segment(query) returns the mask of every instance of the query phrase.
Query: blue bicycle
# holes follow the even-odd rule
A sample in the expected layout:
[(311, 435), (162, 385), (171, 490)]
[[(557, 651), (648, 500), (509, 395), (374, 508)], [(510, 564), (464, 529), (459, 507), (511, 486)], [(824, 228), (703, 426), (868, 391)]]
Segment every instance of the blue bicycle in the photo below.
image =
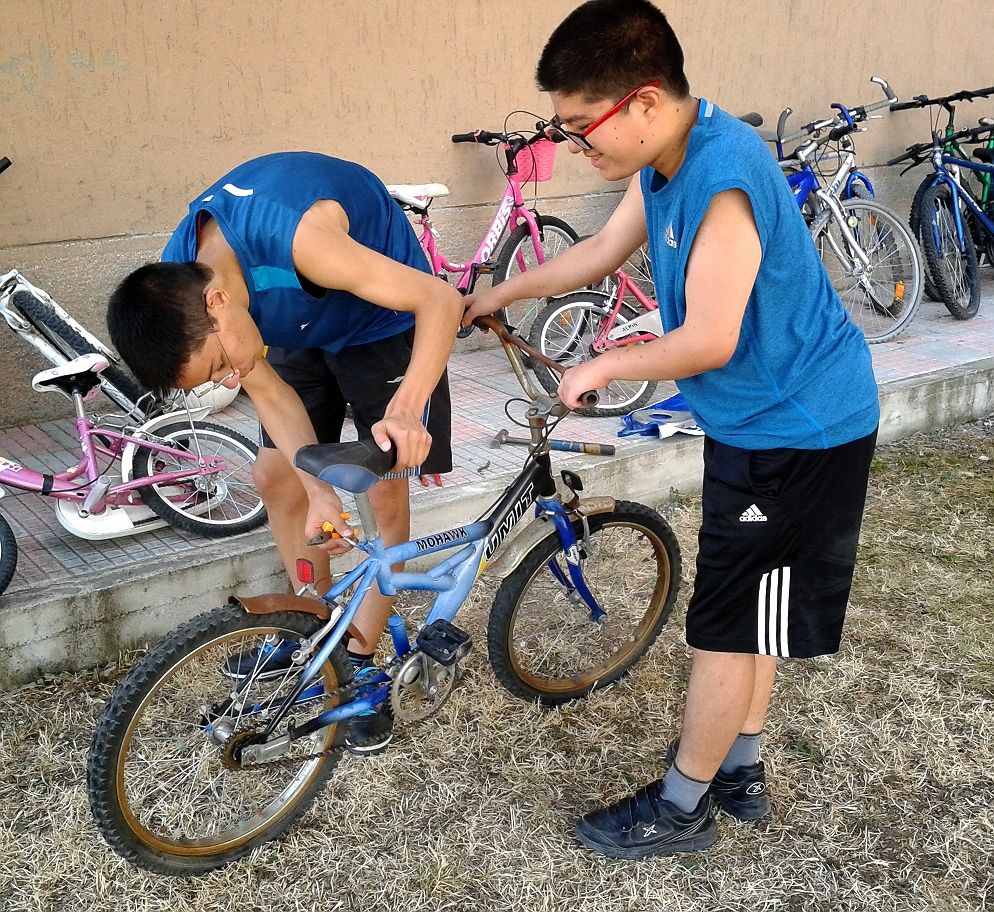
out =
[[(581, 497), (582, 480), (570, 470), (561, 473), (565, 497), (558, 494), (550, 460), (549, 433), (567, 411), (558, 401), (536, 395), (504, 326), (500, 335), (517, 375), (531, 398), (526, 417), (533, 443), (520, 474), (479, 521), (388, 548), (377, 538), (366, 492), (393, 463), (393, 457), (366, 443), (309, 446), (298, 452), (297, 465), (356, 497), (366, 537), (355, 544), (364, 559), (319, 598), (317, 592), (230, 599), (228, 605), (194, 618), (153, 646), (120, 682), (94, 734), (88, 765), (88, 794), (96, 823), (112, 848), (133, 864), (162, 874), (191, 875), (220, 867), (285, 832), (314, 801), (339, 761), (344, 720), (388, 701), (397, 724), (421, 720), (437, 712), (450, 695), (472, 641), (452, 621), (485, 567), (502, 577), (487, 623), (489, 660), (499, 680), (512, 694), (550, 706), (582, 697), (623, 677), (653, 643), (670, 616), (679, 587), (681, 558), (677, 540), (664, 518), (646, 506), (605, 497)], [(374, 582), (385, 595), (415, 589), (437, 594), (412, 643), (401, 615), (390, 618), (391, 653), (372, 671), (355, 678), (343, 642), (362, 599)], [(237, 677), (224, 673), (232, 654), (255, 656), (253, 670)], [(392, 570), (392, 565), (433, 555), (442, 558), (428, 570)], [(534, 520), (497, 555), (513, 527), (534, 507)], [(513, 343), (542, 358), (517, 339)]]
[[(977, 247), (979, 242), (990, 254), (994, 252), (994, 208), (991, 204), (989, 190), (994, 171), (994, 122), (984, 117), (978, 127), (955, 132), (951, 128), (953, 116), (952, 102), (994, 95), (994, 86), (972, 92), (964, 92), (938, 99), (921, 96), (901, 107), (931, 106), (949, 111), (949, 124), (944, 132), (933, 122), (931, 142), (912, 145), (901, 155), (887, 163), (893, 165), (909, 162), (908, 169), (930, 161), (935, 172), (923, 181), (912, 209), (913, 216), (917, 213), (919, 235), (928, 268), (928, 274), (937, 297), (956, 319), (970, 319), (978, 313), (980, 302), (980, 285)], [(980, 192), (976, 198), (967, 186), (964, 171), (975, 175)], [(967, 159), (960, 143), (982, 143), (985, 147), (973, 150), (974, 161)]]
[[(851, 108), (838, 102), (831, 105), (838, 113), (830, 118), (814, 121), (789, 134), (785, 134), (786, 122), (792, 112), (789, 107), (781, 113), (775, 134), (761, 133), (766, 140), (776, 144), (777, 157), (808, 226), (832, 283), (852, 319), (870, 344), (892, 340), (909, 326), (922, 298), (924, 271), (916, 240), (898, 215), (875, 200), (870, 179), (856, 168), (856, 155), (852, 137), (875, 110), (892, 107), (898, 100), (885, 80), (875, 77), (871, 80), (882, 87), (886, 97), (878, 102)], [(787, 155), (784, 145), (803, 139), (802, 143)], [(828, 173), (824, 165), (829, 161), (835, 162), (834, 173)]]

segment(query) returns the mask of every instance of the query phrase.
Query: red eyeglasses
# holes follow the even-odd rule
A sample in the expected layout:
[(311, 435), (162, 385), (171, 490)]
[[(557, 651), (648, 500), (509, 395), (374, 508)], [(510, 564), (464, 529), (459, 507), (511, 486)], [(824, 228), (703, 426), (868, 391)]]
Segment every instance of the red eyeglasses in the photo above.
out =
[(627, 104), (643, 89), (650, 87), (657, 88), (661, 87), (661, 81), (658, 80), (639, 86), (623, 98), (595, 121), (580, 132), (567, 130), (557, 116), (550, 121), (549, 138), (555, 141), (564, 141), (568, 140), (585, 150), (592, 150), (594, 146), (586, 139), (591, 133), (620, 111)]

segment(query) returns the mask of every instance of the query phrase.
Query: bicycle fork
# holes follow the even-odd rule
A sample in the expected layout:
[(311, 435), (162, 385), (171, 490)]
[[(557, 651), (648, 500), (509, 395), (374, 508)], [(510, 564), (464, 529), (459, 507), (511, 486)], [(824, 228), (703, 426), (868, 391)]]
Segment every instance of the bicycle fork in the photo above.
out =
[(585, 607), (589, 609), (592, 621), (599, 624), (606, 614), (587, 584), (583, 574), (580, 555), (581, 546), (588, 555), (593, 546), (590, 538), (587, 517), (581, 517), (584, 532), (582, 540), (578, 542), (570, 519), (562, 505), (555, 501), (539, 501), (540, 514), (552, 519), (563, 547), (562, 552), (566, 560), (567, 570), (565, 574), (554, 556), (547, 565), (551, 574), (564, 589), (568, 598), (578, 608)]

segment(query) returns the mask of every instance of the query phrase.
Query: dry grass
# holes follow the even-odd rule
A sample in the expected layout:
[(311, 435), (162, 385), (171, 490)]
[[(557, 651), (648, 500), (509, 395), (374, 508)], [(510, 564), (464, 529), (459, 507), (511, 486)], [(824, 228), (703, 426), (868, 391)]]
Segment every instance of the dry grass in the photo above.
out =
[[(83, 786), (88, 739), (119, 670), (109, 669), (42, 684), (0, 698), (0, 909), (31, 910), (381, 909), (650, 910), (962, 910), (994, 908), (994, 664), (991, 647), (994, 427), (989, 423), (887, 446), (876, 460), (857, 582), (843, 651), (831, 660), (784, 664), (768, 731), (766, 755), (774, 798), (773, 820), (749, 827), (721, 817), (719, 844), (702, 856), (634, 863), (599, 859), (575, 844), (570, 835), (576, 814), (660, 774), (661, 755), (678, 722), (689, 662), (681, 637), (682, 607), (657, 645), (629, 678), (586, 702), (547, 712), (505, 695), (487, 669), (481, 626), (492, 593), (478, 592), (467, 622), (478, 643), (463, 681), (438, 717), (402, 733), (392, 749), (375, 760), (344, 760), (325, 794), (290, 836), (219, 872), (189, 881), (149, 876), (129, 867), (106, 849), (90, 819)], [(689, 498), (675, 505), (672, 519), (691, 565), (698, 504)]]

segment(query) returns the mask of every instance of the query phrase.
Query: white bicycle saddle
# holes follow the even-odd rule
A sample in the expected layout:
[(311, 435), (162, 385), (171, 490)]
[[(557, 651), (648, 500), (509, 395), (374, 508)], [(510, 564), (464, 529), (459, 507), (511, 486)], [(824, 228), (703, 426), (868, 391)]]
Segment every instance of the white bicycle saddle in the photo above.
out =
[(445, 185), (437, 183), (416, 185), (387, 185), (386, 188), (391, 196), (399, 202), (420, 209), (425, 208), (432, 198), (448, 196), (450, 192)]

